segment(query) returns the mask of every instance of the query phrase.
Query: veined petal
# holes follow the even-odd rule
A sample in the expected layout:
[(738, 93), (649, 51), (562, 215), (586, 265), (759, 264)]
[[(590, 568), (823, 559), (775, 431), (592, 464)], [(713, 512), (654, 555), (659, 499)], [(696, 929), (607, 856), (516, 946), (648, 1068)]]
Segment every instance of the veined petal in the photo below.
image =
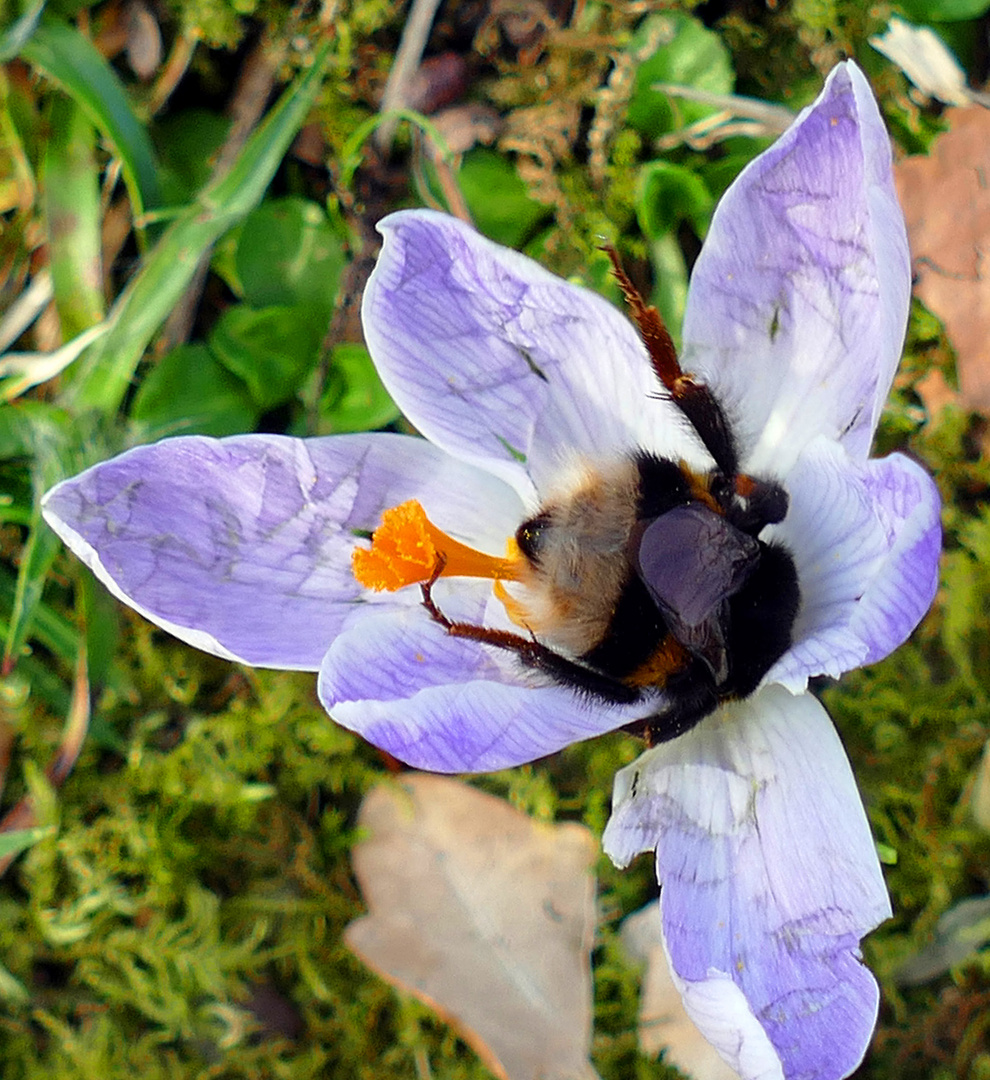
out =
[[(645, 705), (608, 707), (588, 701), (529, 672), (508, 652), (450, 635), (421, 608), (411, 608), (399, 615), (370, 619), (337, 637), (328, 651), (319, 675), (320, 701), (336, 721), (413, 767), (439, 772), (479, 772), (497, 770), (537, 759), (575, 742), (610, 731), (643, 715)], [(458, 582), (440, 582), (436, 590), (441, 609), (452, 618), (482, 623), (484, 603), (477, 587)], [(466, 593), (474, 591), (473, 609)]]
[[(611, 817), (602, 842), (613, 861), (622, 867), (641, 851), (656, 850), (665, 946), (691, 1018), (742, 1077), (832, 1080), (847, 1076), (861, 1061), (874, 1028), (879, 998), (876, 981), (860, 961), (860, 938), (890, 915), (889, 903), (865, 814), (843, 748), (824, 708), (810, 695), (793, 696), (781, 687), (769, 686), (744, 702), (726, 706), (684, 736), (649, 751), (617, 775)], [(779, 1074), (753, 1024), (761, 1026), (779, 1061)]]
[(677, 409), (655, 396), (659, 387), (637, 332), (619, 311), (597, 294), (562, 281), (519, 253), (495, 245), (455, 218), (428, 211), (404, 211), (386, 217), (378, 226), (386, 241), (365, 292), (362, 313), (367, 343), (384, 383), (406, 416), (432, 441), (450, 453), (503, 477), (528, 499), (551, 480), (566, 453), (612, 457), (639, 445), (675, 456), (697, 454), (697, 443)]
[(418, 590), (371, 596), (354, 580), (350, 563), (358, 532), (374, 530), (382, 510), (415, 495), (440, 526), (468, 543), (499, 553), (522, 517), (522, 506), (510, 487), (415, 438), (381, 433), (303, 440), (261, 434), (219, 440), (191, 435), (133, 449), (56, 486), (45, 496), (44, 513), (48, 523), (119, 599), (189, 644), (222, 657), (268, 667), (317, 671), (329, 643), (345, 626), (371, 611), (398, 610), (419, 600)]
[[(671, 978), (680, 994), (685, 1010), (702, 1033), (730, 1066), (733, 1072), (745, 1080), (784, 1080), (783, 1066), (780, 1057), (763, 1027), (753, 1013), (742, 990), (726, 975), (715, 974), (703, 981), (686, 981), (680, 978), (671, 965)], [(662, 920), (662, 900), (660, 906)]]
[(836, 677), (851, 669), (884, 658), (908, 637), (930, 606), (937, 588), (941, 536), (938, 492), (930, 476), (917, 464), (900, 454), (860, 462), (850, 459), (841, 447), (821, 437), (805, 448), (787, 481), (791, 497), (788, 515), (774, 533), (794, 554), (802, 590), (802, 604), (794, 629), (794, 644), (765, 677), (797, 692), (806, 687), (809, 676), (824, 675)]
[(890, 142), (868, 84), (855, 64), (846, 61), (832, 72), (820, 97), (777, 142), (745, 169), (722, 199), (692, 275), (683, 334), (685, 368), (705, 377), (741, 428), (744, 465), (749, 471), (784, 476), (805, 443), (820, 433), (842, 442), (853, 458), (865, 459), (901, 353), (910, 295), (911, 277), (905, 226), (892, 183)]

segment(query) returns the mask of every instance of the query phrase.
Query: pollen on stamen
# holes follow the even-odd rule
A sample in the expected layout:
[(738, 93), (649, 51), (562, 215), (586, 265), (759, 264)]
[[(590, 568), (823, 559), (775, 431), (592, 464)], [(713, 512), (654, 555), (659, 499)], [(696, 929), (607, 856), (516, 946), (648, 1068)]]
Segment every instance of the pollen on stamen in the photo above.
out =
[(370, 548), (356, 548), (352, 555), (352, 571), (359, 584), (376, 591), (395, 591), (405, 586), (429, 581), (441, 556), (446, 561), (441, 576), (490, 578), (496, 581), (519, 579), (519, 558), (500, 558), (472, 549), (449, 536), (430, 522), (421, 504), (414, 499), (383, 511), (381, 525), (374, 531)]
[(366, 587), (378, 591), (394, 591), (406, 585), (429, 579), (437, 560), (437, 550), (429, 536), (427, 516), (418, 501), (412, 500), (383, 511), (381, 525), (373, 532), (371, 548), (356, 548), (352, 554), (352, 570), (357, 581)]

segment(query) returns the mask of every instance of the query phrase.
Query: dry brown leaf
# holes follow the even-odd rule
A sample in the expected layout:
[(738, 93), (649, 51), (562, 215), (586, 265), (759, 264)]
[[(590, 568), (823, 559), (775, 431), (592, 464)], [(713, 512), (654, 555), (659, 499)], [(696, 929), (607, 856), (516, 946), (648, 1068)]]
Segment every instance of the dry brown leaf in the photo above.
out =
[(162, 39), (157, 19), (148, 6), (141, 0), (131, 0), (126, 9), (126, 25), (127, 33), (126, 52), (129, 65), (136, 75), (143, 81), (149, 81), (159, 70), (162, 57)]
[(990, 111), (979, 106), (949, 109), (945, 114), (951, 128), (934, 140), (929, 155), (906, 158), (894, 168), (898, 194), (905, 212), (919, 299), (945, 324), (946, 333), (956, 352), (962, 406), (975, 411), (990, 412)]
[(410, 774), (371, 790), (360, 808), (359, 823), (369, 836), (353, 849), (353, 864), (371, 914), (350, 924), (344, 934), (348, 946), (388, 981), (429, 1004), (470, 1044), (496, 1076), (519, 1080), (597, 1080), (588, 1059), (591, 1037), (592, 997), (589, 955), (595, 920), (593, 864), (598, 846), (587, 829), (575, 824), (549, 825), (535, 822), (503, 801), (449, 778)]
[(681, 998), (671, 977), (668, 961), (661, 942), (661, 921), (659, 904), (655, 901), (624, 919), (621, 932), (623, 944), (634, 959), (646, 965), (642, 982), (638, 1023), (639, 1048), (646, 1055), (654, 1057), (665, 1051), (664, 1061), (675, 1066), (691, 1080), (739, 1080), (739, 1076), (721, 1057), (711, 1044), (707, 1042), (684, 1009)]
[(929, 417), (935, 417), (946, 407), (959, 405), (960, 399), (959, 391), (952, 387), (938, 368), (932, 368), (927, 374), (915, 383), (914, 388), (920, 399)]
[[(463, 154), (478, 144), (491, 145), (497, 136), (501, 126), (501, 119), (496, 111), (483, 103), (467, 103), (442, 110), (431, 117), (435, 128), (443, 138), (447, 148), (452, 154)], [(438, 147), (432, 147), (434, 154), (438, 152)]]

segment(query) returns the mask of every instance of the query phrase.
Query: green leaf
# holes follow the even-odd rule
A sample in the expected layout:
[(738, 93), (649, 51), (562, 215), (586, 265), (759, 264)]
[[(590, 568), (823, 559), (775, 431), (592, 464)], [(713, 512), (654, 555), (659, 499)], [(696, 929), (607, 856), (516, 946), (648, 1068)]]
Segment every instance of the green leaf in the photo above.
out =
[[(46, 0), (32, 0), (23, 13), (6, 27), (0, 34), (0, 63), (5, 63), (15, 57), (29, 38), (34, 32), (45, 6)], [(5, 10), (0, 6), (0, 14)]]
[[(23, 657), (18, 663), (17, 676), (29, 686), (31, 699), (39, 704), (43, 703), (53, 714), (64, 715), (71, 706), (71, 694), (63, 678), (57, 674), (49, 657), (30, 654)], [(71, 663), (73, 658), (69, 657), (66, 662)], [(38, 609), (39, 613), (44, 610), (43, 606)]]
[(36, 428), (45, 425), (54, 425), (66, 432), (72, 427), (72, 420), (69, 414), (46, 402), (24, 399), (14, 403), (0, 406), (0, 461), (22, 458), (29, 458), (34, 454), (36, 446)]
[(765, 150), (774, 141), (769, 138), (738, 137), (725, 140), (720, 144), (720, 155), (714, 158), (708, 158), (698, 166), (698, 174), (703, 178), (712, 197), (717, 201), (734, 181), (748, 163)]
[(538, 225), (552, 213), (551, 208), (531, 198), (524, 183), (509, 160), (503, 156), (485, 148), (476, 148), (465, 155), (463, 163), (458, 173), (458, 182), (474, 221), (480, 231), (493, 240), (511, 247), (519, 247), (530, 237)]
[(898, 5), (907, 17), (921, 23), (934, 22), (955, 22), (979, 18), (990, 9), (990, 0), (900, 0)]
[(148, 134), (133, 112), (123, 86), (113, 70), (92, 44), (75, 29), (63, 23), (43, 21), (22, 47), (20, 55), (62, 86), (94, 124), (113, 144), (120, 158), (135, 214), (160, 205), (156, 160)]
[(228, 309), (216, 323), (209, 337), (210, 349), (226, 368), (244, 382), (257, 408), (264, 411), (284, 403), (294, 396), (316, 364), (324, 328), (313, 321), (311, 311), (304, 307), (273, 307), (254, 309), (244, 303)]
[(32, 630), (35, 615), (50, 567), (61, 546), (60, 539), (43, 523), (40, 506), (41, 499), (46, 490), (64, 474), (63, 460), (66, 455), (69, 434), (48, 416), (38, 418), (31, 428), (33, 455), (31, 462), (31, 478), (33, 494), (29, 536), (20, 556), (17, 581), (4, 643), (3, 670), (10, 670), (16, 663)]
[(337, 345), (332, 351), (327, 389), (320, 403), (320, 434), (374, 430), (385, 426), (398, 418), (400, 412), (382, 383), (366, 348), (355, 343)]
[(161, 185), (166, 206), (180, 206), (190, 202), (209, 181), (212, 167), (226, 139), (230, 126), (230, 118), (205, 109), (187, 109), (172, 113), (155, 123), (152, 133), (161, 158)]
[(659, 311), (670, 332), (675, 344), (679, 349), (681, 342), (680, 333), (685, 309), (688, 290), (688, 271), (684, 255), (676, 234), (667, 232), (650, 242), (650, 256), (654, 269), (655, 286), (650, 300)]
[[(31, 159), (39, 125), (35, 110), (25, 98), (22, 88), (10, 82), (4, 71), (0, 68), (0, 213), (31, 205), (35, 199), (36, 183)], [(17, 243), (12, 235), (8, 234), (7, 243), (11, 249), (28, 247)]]
[(655, 160), (642, 168), (638, 181), (636, 199), (637, 214), (642, 231), (648, 239), (655, 240), (677, 229), (681, 222), (687, 221), (701, 240), (705, 236), (714, 205), (714, 200), (703, 179), (694, 171), (684, 166)]
[(42, 184), (49, 243), (49, 262), (56, 305), (64, 341), (97, 323), (104, 315), (102, 284), (100, 183), (95, 154), (95, 131), (87, 116), (70, 97), (58, 96), (52, 105)]
[(54, 834), (56, 828), (52, 826), (23, 829), (0, 833), (0, 859), (15, 855), (28, 848), (46, 837)]
[(180, 345), (162, 357), (141, 381), (130, 411), (131, 419), (142, 428), (140, 440), (153, 440), (169, 435), (194, 433), (219, 436), (254, 430), (259, 412), (254, 406), (243, 382), (223, 367), (205, 344)]
[(312, 305), (314, 319), (329, 319), (335, 303), (341, 275), (346, 263), (344, 244), (332, 227), (325, 211), (315, 203), (296, 196), (264, 202), (248, 215), (240, 231), (235, 256), (235, 270), (247, 303), (256, 308), (291, 305)]
[(643, 167), (637, 186), (636, 207), (640, 226), (647, 239), (656, 282), (652, 299), (678, 345), (688, 290), (688, 270), (678, 235), (679, 226), (686, 221), (700, 238), (704, 238), (715, 201), (703, 180), (692, 170), (680, 165), (657, 161)]
[(44, 491), (39, 491), (36, 512), (32, 515), (30, 535), (21, 553), (17, 584), (4, 644), (3, 670), (8, 672), (15, 666), (32, 631), (34, 618), (49, 570), (62, 544), (57, 536), (43, 524), (40, 512), (40, 496)]
[(111, 310), (111, 330), (79, 360), (77, 380), (65, 396), (74, 409), (94, 408), (104, 412), (116, 412), (130, 386), (136, 366), (150, 340), (181, 297), (201, 258), (221, 235), (242, 220), (260, 200), (319, 91), (332, 43), (321, 46), (313, 63), (284, 94), (249, 140), (229, 173), (202, 192), (194, 204), (182, 212), (165, 231)]
[(735, 79), (730, 56), (720, 37), (693, 17), (678, 12), (650, 15), (637, 30), (628, 50), (635, 58), (647, 54), (638, 67), (627, 112), (627, 122), (646, 137), (655, 138), (711, 114), (712, 107), (693, 102), (679, 101), (674, 106), (665, 94), (653, 88), (655, 83), (672, 83), (723, 94), (733, 92)]
[(81, 623), (84, 628), (86, 645), (86, 669), (92, 690), (96, 692), (110, 680), (113, 662), (120, 638), (120, 605), (105, 587), (88, 570), (80, 569), (76, 581), (76, 603), (81, 612)]
[[(79, 645), (79, 635), (73, 625), (63, 616), (44, 603), (39, 603), (35, 610), (32, 632), (32, 637), (42, 644), (50, 652), (68, 664), (72, 664), (77, 653)], [(0, 568), (0, 612), (12, 611), (16, 593), (16, 581), (13, 575)], [(5, 618), (0, 622), (4, 638), (9, 631), (9, 623)], [(50, 666), (50, 657), (47, 662)]]

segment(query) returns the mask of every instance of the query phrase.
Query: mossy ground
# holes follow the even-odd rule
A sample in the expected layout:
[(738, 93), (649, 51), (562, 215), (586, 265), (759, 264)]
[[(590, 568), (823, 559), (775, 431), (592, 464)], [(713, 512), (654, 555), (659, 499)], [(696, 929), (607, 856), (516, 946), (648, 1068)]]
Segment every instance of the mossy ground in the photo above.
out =
[[(342, 929), (364, 909), (348, 860), (362, 794), (397, 765), (330, 722), (316, 701), (313, 676), (245, 671), (187, 649), (106, 598), (64, 552), (55, 558), (31, 641), (2, 683), (2, 723), (15, 740), (6, 775), (5, 807), (30, 792), (39, 824), (55, 829), (16, 860), (0, 883), (0, 1069), (5, 1080), (169, 1078), (469, 1078), (489, 1075), (465, 1045), (424, 1007), (392, 991), (342, 946)], [(866, 44), (894, 9), (855, 2), (659, 4), (536, 4), (520, 5), (545, 17), (546, 35), (530, 54), (508, 40), (496, 6), (441, 8), (430, 49), (464, 57), (467, 96), (498, 109), (504, 124), (493, 149), (464, 173), (475, 216), (484, 219), (486, 182), (504, 182), (527, 229), (512, 239), (556, 270), (607, 287), (599, 236), (616, 239), (638, 281), (669, 264), (674, 287), (696, 249), (710, 204), (761, 142), (737, 136), (703, 151), (676, 144), (667, 154), (691, 203), (660, 226), (646, 203), (641, 173), (659, 133), (628, 123), (645, 15), (676, 12), (680, 27), (734, 77), (738, 92), (800, 107), (811, 98), (834, 61), (854, 55), (870, 76), (901, 152), (923, 152), (942, 123), (937, 107), (918, 105), (900, 74)], [(952, 355), (937, 323), (916, 306), (905, 363), (879, 436), (880, 449), (907, 448), (935, 473), (945, 501), (944, 584), (931, 614), (909, 643), (886, 661), (822, 689), (853, 763), (886, 865), (895, 916), (864, 944), (884, 991), (878, 1034), (859, 1077), (990, 1079), (990, 951), (976, 949), (967, 962), (919, 987), (898, 987), (894, 973), (929, 938), (939, 917), (958, 901), (988, 892), (990, 835), (972, 822), (969, 797), (989, 729), (990, 470), (980, 448), (980, 422), (952, 404), (929, 416), (915, 386), (934, 367), (953, 380)], [(260, 1), (180, 0), (156, 14), (169, 35), (187, 31), (201, 43), (172, 106), (171, 132), (192, 104), (223, 105), (250, 46), (264, 40), (291, 75), (286, 35), (304, 43), (332, 30), (334, 47), (316, 118), (326, 171), (296, 158), (281, 169), (272, 190), (327, 204), (357, 263), (370, 220), (442, 188), (404, 128), (394, 157), (353, 171), (354, 133), (372, 114), (402, 32), (405, 8), (380, 0), (307, 9)], [(617, 946), (616, 925), (656, 892), (650, 859), (618, 874), (603, 856), (599, 863), (601, 926), (595, 949), (595, 1066), (606, 1080), (674, 1075), (636, 1052), (638, 977)], [(580, 820), (599, 835), (608, 817), (612, 776), (639, 751), (634, 739), (617, 735), (570, 748), (546, 762), (471, 781), (540, 818)], [(77, 628), (88, 651), (94, 701), (89, 735), (74, 770), (56, 791), (44, 778), (68, 711)], [(305, 372), (295, 397), (257, 417), (268, 430), (312, 431), (315, 375)], [(0, 538), (11, 623), (19, 601), (13, 590), (32, 522), (27, 512), (7, 517)], [(72, 418), (108, 451), (136, 438), (127, 403), (107, 415)], [(23, 454), (12, 453), (1, 466), (11, 506), (31, 506), (31, 483)], [(951, 24), (952, 44), (977, 73), (987, 20)], [(38, 212), (8, 211), (4, 258), (23, 259)], [(72, 6), (75, 20), (94, 28), (114, 14), (109, 5)], [(52, 89), (35, 85), (27, 95), (43, 119)], [(196, 338), (209, 333), (214, 294), (207, 290)], [(139, 254), (126, 248), (114, 272), (122, 281)], [(657, 301), (676, 310), (677, 289), (658, 285)], [(14, 64), (4, 85), (20, 86), (28, 69)], [(25, 146), (30, 125), (9, 106)], [(337, 311), (355, 300), (344, 281)], [(50, 386), (34, 392), (40, 402), (57, 401)], [(213, 263), (222, 278), (225, 248)]]

